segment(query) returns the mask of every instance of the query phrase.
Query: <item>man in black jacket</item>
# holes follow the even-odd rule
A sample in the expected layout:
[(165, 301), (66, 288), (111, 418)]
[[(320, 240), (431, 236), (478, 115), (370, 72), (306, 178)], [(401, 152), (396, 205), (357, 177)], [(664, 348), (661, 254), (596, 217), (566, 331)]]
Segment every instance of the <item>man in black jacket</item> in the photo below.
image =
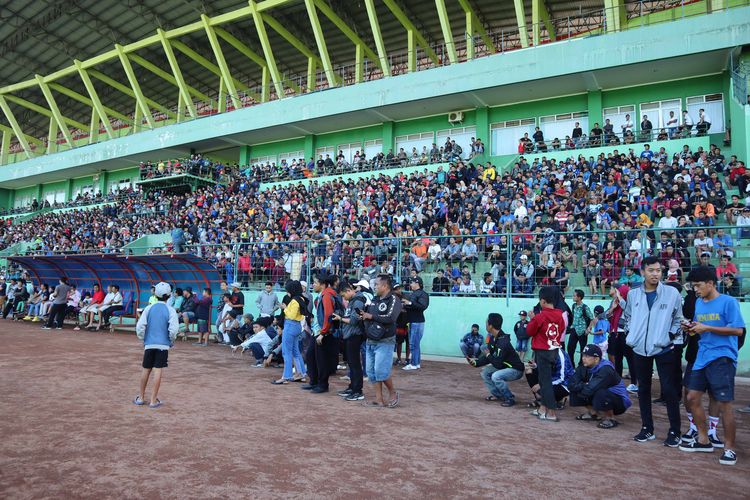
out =
[(432, 287), (432, 293), (441, 293), (446, 294), (450, 292), (451, 285), (451, 281), (444, 274), (444, 270), (438, 268), (437, 273), (437, 277), (433, 278)]
[[(393, 287), (392, 276), (385, 274), (380, 274), (376, 280), (376, 296), (371, 303), (359, 316), (365, 321), (365, 333), (367, 337), (366, 354), (366, 369), (369, 382), (375, 385), (376, 394), (374, 400), (363, 403), (369, 407), (378, 407), (385, 406), (393, 408), (399, 405), (399, 395), (394, 386), (391, 377), (391, 372), (395, 343), (396, 321), (403, 307), (400, 299), (392, 293)], [(383, 396), (383, 384), (389, 391), (389, 402), (385, 403)]]
[(343, 397), (346, 401), (356, 401), (364, 399), (363, 391), (363, 374), (360, 351), (360, 347), (364, 339), (364, 323), (360, 317), (359, 312), (365, 310), (367, 301), (363, 293), (355, 289), (351, 283), (345, 281), (339, 287), (339, 295), (348, 303), (342, 317), (334, 313), (333, 319), (342, 323), (342, 336), (344, 341), (346, 356), (350, 372), (350, 383), (346, 389), (338, 392), (339, 396)]
[(602, 351), (596, 344), (589, 344), (582, 350), (582, 364), (578, 366), (572, 380), (569, 384), (571, 406), (585, 406), (588, 411), (575, 418), (579, 420), (603, 420), (597, 425), (601, 428), (608, 429), (616, 427), (618, 423), (613, 416), (624, 413), (632, 405), (624, 384), (610, 361), (602, 358)]
[(498, 313), (490, 313), (487, 318), (486, 327), (488, 333), (492, 335), (486, 349), (477, 359), (467, 357), (468, 362), (473, 366), (478, 367), (484, 366), (482, 373), (483, 380), (490, 393), (486, 401), (501, 401), (503, 407), (509, 407), (515, 405), (515, 399), (506, 382), (520, 379), (524, 372), (524, 366), (512, 345), (510, 337), (502, 331), (503, 317)]
[(411, 362), (402, 368), (405, 370), (416, 370), (421, 368), (421, 357), (420, 344), (424, 331), (425, 321), (424, 312), (429, 306), (429, 297), (423, 289), (423, 281), (421, 277), (417, 276), (410, 280), (409, 286), (412, 291), (403, 302), (407, 313), (407, 319), (409, 323), (409, 339)]

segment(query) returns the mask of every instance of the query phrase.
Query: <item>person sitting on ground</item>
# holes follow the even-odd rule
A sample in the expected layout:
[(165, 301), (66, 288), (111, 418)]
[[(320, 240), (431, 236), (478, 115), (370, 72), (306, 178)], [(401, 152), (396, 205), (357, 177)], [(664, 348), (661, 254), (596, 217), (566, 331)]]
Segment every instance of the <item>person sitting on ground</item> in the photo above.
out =
[(243, 315), (239, 328), (229, 331), (228, 335), (229, 339), (229, 343), (233, 353), (239, 348), (242, 343), (254, 334), (253, 325), (254, 319), (253, 315), (248, 313)]
[(597, 426), (607, 430), (616, 427), (619, 423), (613, 417), (622, 414), (632, 405), (624, 384), (610, 361), (604, 358), (601, 350), (596, 344), (589, 344), (583, 350), (582, 357), (583, 363), (577, 368), (569, 387), (571, 393), (570, 400), (571, 406), (585, 406), (588, 411), (575, 418), (579, 420), (602, 420)]
[[(565, 350), (559, 348), (552, 372), (552, 380), (554, 396), (557, 403), (557, 409), (563, 409), (569, 394), (568, 384), (572, 379), (575, 370), (568, 354)], [(538, 408), (541, 404), (541, 393), (540, 389), (537, 364), (531, 359), (525, 366), (525, 376), (532, 393), (534, 400), (528, 404), (528, 408)]]
[(501, 406), (508, 407), (515, 405), (515, 397), (509, 388), (507, 382), (520, 379), (523, 375), (524, 366), (512, 345), (509, 336), (502, 331), (503, 317), (498, 313), (490, 313), (487, 318), (486, 327), (487, 331), (491, 336), (487, 345), (480, 356), (476, 358), (467, 357), (467, 361), (474, 367), (484, 367), (482, 371), (482, 378), (490, 393), (485, 399), (489, 401), (501, 401)]
[(591, 332), (593, 336), (592, 342), (600, 348), (603, 357), (607, 357), (608, 341), (608, 336), (610, 329), (610, 323), (606, 318), (605, 311), (602, 305), (598, 305), (594, 307), (594, 312), (596, 323)]
[(278, 334), (271, 324), (272, 319), (269, 317), (262, 317), (252, 322), (252, 315), (247, 314), (242, 318), (246, 325), (249, 319), (253, 334), (241, 343), (232, 347), (233, 352), (241, 348), (241, 353), (247, 350), (251, 351), (256, 362), (251, 366), (260, 368), (264, 366), (264, 362), (272, 353), (272, 345), (274, 340)]
[(460, 349), (464, 356), (468, 358), (477, 358), (480, 354), (482, 345), (484, 344), (484, 339), (479, 332), (479, 324), (473, 324), (470, 332), (463, 336), (460, 341), (459, 344)]

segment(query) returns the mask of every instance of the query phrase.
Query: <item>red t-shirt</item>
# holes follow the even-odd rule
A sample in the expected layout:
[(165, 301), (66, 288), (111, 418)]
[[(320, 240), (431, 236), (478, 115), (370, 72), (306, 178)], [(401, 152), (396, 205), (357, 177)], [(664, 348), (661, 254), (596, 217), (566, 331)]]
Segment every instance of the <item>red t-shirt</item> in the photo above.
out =
[(547, 308), (543, 308), (540, 313), (534, 316), (527, 326), (527, 333), (532, 339), (531, 345), (533, 350), (552, 350), (559, 349), (566, 330), (566, 326), (562, 311), (558, 309)]

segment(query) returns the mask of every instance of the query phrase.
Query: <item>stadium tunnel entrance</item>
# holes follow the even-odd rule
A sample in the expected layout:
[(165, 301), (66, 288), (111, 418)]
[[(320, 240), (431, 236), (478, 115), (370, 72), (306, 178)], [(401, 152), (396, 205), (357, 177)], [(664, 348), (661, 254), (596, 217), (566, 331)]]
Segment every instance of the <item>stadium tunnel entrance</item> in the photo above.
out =
[(220, 284), (221, 278), (215, 267), (206, 260), (190, 254), (178, 254), (139, 256), (130, 256), (110, 254), (91, 254), (85, 255), (31, 256), (18, 256), (7, 258), (25, 269), (37, 283), (45, 283), (53, 287), (57, 285), (60, 277), (65, 276), (82, 292), (93, 291), (93, 284), (99, 284), (103, 291), (110, 285), (118, 285), (124, 297), (127, 292), (133, 296), (133, 314), (136, 307), (145, 307), (150, 297), (150, 287), (161, 281), (168, 283), (174, 288), (182, 288), (191, 287), (194, 293), (200, 294), (202, 288), (210, 288), (213, 295), (219, 298), (221, 293)]

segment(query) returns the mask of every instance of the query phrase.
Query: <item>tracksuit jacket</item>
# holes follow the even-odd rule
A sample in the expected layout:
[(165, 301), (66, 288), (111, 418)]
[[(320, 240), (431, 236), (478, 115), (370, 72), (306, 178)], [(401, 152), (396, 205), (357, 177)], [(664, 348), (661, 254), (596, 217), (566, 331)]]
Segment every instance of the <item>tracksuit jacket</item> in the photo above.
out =
[(644, 356), (655, 356), (670, 348), (679, 334), (683, 318), (682, 309), (682, 299), (679, 293), (675, 288), (659, 283), (656, 290), (656, 299), (649, 310), (645, 291), (643, 286), (630, 290), (627, 296), (623, 317), (627, 332), (626, 342), (633, 350), (637, 354)]

